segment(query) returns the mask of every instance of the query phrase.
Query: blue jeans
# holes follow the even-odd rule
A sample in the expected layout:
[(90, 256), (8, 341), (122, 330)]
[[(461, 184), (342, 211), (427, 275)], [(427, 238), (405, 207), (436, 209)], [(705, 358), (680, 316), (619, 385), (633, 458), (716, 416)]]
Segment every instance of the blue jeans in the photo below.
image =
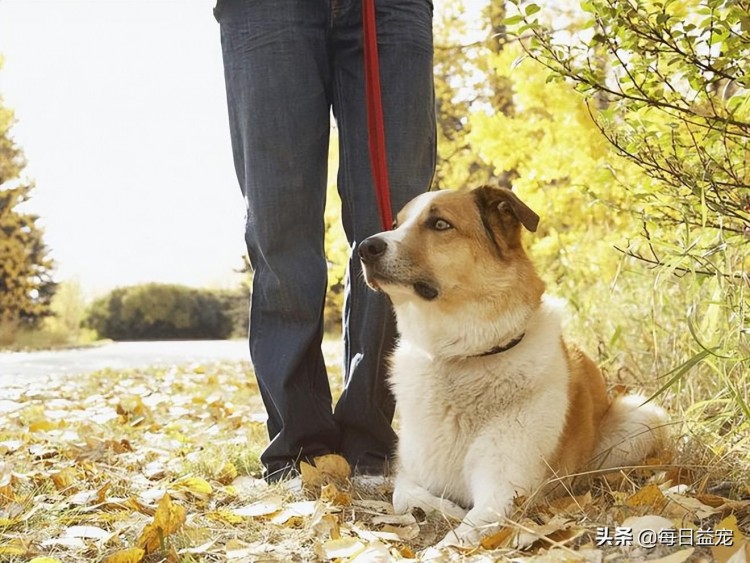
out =
[[(254, 274), (250, 322), (250, 353), (268, 416), (270, 443), (261, 457), (268, 475), (289, 470), (298, 460), (337, 451), (364, 472), (380, 470), (394, 449), (396, 436), (391, 426), (395, 403), (386, 384), (387, 359), (395, 334), (394, 320), (387, 299), (365, 287), (356, 253), (352, 251), (347, 272), (344, 329), (345, 389), (334, 410), (321, 348), (327, 267), (324, 251), (324, 214), (331, 107), (338, 125), (340, 162), (336, 184), (342, 200), (342, 220), (350, 248), (381, 229), (369, 161), (364, 87), (361, 0), (221, 0), (214, 11), (220, 23), (231, 136), (236, 172), (247, 206), (246, 243)], [(376, 5), (383, 103), (392, 204), (395, 213), (410, 199), (429, 188), (434, 171), (436, 134), (432, 66), (432, 3), (428, 0), (377, 0)]]

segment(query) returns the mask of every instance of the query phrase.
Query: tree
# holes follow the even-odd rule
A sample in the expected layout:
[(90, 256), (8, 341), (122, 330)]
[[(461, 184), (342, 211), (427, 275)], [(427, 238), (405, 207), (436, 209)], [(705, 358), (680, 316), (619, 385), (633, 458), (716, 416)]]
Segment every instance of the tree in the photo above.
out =
[(28, 201), (33, 185), (23, 177), (25, 160), (21, 150), (10, 137), (10, 129), (14, 120), (12, 111), (4, 107), (0, 97), (0, 323), (13, 326), (18, 324), (36, 328), (41, 319), (52, 314), (50, 306), (56, 285), (52, 278), (53, 261), (48, 255), (48, 249), (43, 240), (43, 231), (37, 224), (38, 216), (22, 211), (21, 206)]
[(713, 400), (734, 401), (738, 410), (727, 409), (720, 422), (750, 421), (747, 374), (750, 351), (748, 339), (750, 318), (750, 128), (750, 3), (746, 0), (629, 0), (584, 0), (571, 28), (554, 30), (555, 18), (535, 4), (520, 4), (517, 14), (505, 19), (529, 55), (552, 71), (549, 80), (570, 83), (585, 97), (592, 121), (613, 150), (640, 169), (643, 177), (633, 183), (615, 174), (615, 181), (631, 198), (626, 210), (637, 215), (641, 231), (618, 250), (652, 270), (654, 283), (663, 287), (667, 278), (676, 279), (686, 306), (680, 323), (669, 328), (682, 330), (692, 338), (692, 349), (669, 374), (663, 389), (679, 384), (689, 370), (697, 365), (705, 381), (713, 382)]

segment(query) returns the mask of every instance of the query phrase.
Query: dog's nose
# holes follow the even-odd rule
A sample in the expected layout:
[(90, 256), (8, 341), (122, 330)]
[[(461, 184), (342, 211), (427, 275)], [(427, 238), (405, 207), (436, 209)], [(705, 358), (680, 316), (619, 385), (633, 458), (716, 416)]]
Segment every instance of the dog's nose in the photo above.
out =
[(385, 240), (377, 236), (371, 236), (360, 243), (358, 249), (358, 253), (361, 260), (366, 263), (370, 263), (385, 253), (387, 246), (387, 244)]

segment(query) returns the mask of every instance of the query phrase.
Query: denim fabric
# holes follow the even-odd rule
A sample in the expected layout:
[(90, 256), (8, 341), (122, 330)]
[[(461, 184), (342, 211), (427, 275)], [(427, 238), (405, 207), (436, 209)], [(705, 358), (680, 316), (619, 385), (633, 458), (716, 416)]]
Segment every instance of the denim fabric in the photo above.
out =
[[(327, 268), (324, 252), (324, 221), (330, 112), (332, 107), (339, 131), (340, 164), (337, 178), (345, 232), (352, 250), (363, 239), (381, 230), (370, 168), (366, 125), (360, 0), (221, 0), (214, 11), (220, 23), (232, 144), (237, 175), (247, 207), (246, 241), (254, 273), (250, 327), (250, 354), (267, 411), (270, 442), (261, 459), (268, 472), (284, 469), (299, 459), (336, 451), (361, 468), (378, 468), (393, 451), (396, 438), (391, 426), (395, 403), (385, 383), (387, 356), (394, 342), (394, 321), (386, 298), (365, 287), (356, 253), (352, 252), (347, 274), (344, 327), (345, 390), (334, 411), (321, 349)], [(429, 188), (435, 165), (435, 120), (432, 72), (432, 4), (427, 0), (377, 0), (376, 5), (381, 79), (392, 204), (394, 213), (410, 199)]]

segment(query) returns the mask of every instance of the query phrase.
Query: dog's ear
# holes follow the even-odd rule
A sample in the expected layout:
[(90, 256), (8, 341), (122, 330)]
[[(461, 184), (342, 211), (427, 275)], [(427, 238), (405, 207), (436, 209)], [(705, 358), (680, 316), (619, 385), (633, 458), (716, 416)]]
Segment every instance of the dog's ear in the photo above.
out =
[(531, 232), (536, 231), (540, 217), (524, 203), (510, 189), (487, 186), (483, 186), (473, 190), (476, 203), (479, 208), (481, 219), (487, 233), (494, 245), (502, 252), (501, 246), (503, 246), (495, 235), (499, 234), (509, 247), (514, 247), (520, 245), (520, 226), (522, 225)]
[(538, 226), (540, 217), (522, 201), (515, 193), (508, 189), (502, 188), (497, 189), (500, 200), (497, 206), (501, 212), (510, 211), (523, 226), (531, 232), (535, 232)]
[(528, 230), (532, 232), (536, 232), (540, 218), (534, 211), (530, 208), (512, 191), (506, 188), (499, 188), (488, 186), (482, 186), (474, 190), (475, 197), (481, 209), (487, 211), (493, 207), (502, 213), (510, 213)]

